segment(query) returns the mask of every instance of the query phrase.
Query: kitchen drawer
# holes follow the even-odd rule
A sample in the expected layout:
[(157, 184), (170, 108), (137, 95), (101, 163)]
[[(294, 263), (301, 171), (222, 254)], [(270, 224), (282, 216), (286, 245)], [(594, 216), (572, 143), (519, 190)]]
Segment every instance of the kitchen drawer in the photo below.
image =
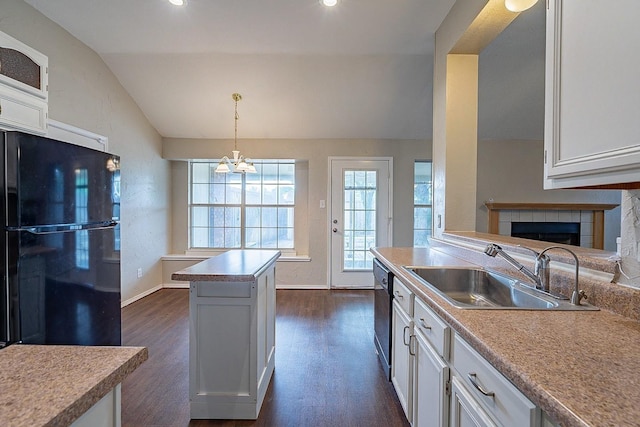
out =
[(413, 293), (395, 276), (393, 284), (393, 294), (394, 298), (402, 308), (409, 316), (413, 316)]
[[(453, 366), (461, 380), (473, 396), (485, 409), (488, 413), (505, 426), (535, 426), (541, 424), (541, 411), (513, 385), (478, 353), (456, 334), (452, 351)], [(479, 388), (483, 389), (489, 396), (482, 393)], [(475, 381), (476, 385), (471, 382)]]
[(414, 298), (414, 315), (415, 329), (429, 342), (443, 360), (449, 360), (450, 338), (450, 327), (444, 322), (422, 301), (418, 298)]

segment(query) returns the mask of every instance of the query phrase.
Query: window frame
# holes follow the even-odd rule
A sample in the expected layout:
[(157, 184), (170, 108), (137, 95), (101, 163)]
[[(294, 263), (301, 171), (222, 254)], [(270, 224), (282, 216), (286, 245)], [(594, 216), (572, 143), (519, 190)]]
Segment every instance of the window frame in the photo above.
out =
[[(413, 225), (412, 240), (413, 247), (426, 247), (428, 244), (416, 246), (416, 233), (427, 231), (427, 239), (433, 235), (433, 164), (432, 160), (414, 160), (413, 177), (414, 192), (413, 215)], [(421, 184), (426, 184), (423, 181), (418, 182), (417, 179), (416, 169), (419, 164), (430, 164), (431, 178), (427, 183), (430, 188), (428, 192), (429, 196), (429, 203), (416, 203), (416, 187)], [(416, 209), (429, 209), (431, 212), (431, 219), (428, 228), (416, 228)]]
[[(253, 200), (247, 201), (247, 187), (252, 185), (252, 178), (255, 174), (236, 174), (241, 179), (229, 182), (227, 177), (222, 184), (213, 179), (213, 171), (218, 164), (220, 160), (192, 160), (188, 162), (188, 188), (189, 194), (187, 211), (188, 223), (188, 252), (194, 253), (215, 252), (222, 252), (234, 249), (258, 250), (271, 249), (295, 254), (295, 224), (296, 162), (292, 159), (262, 159), (253, 161), (260, 174), (260, 178), (257, 184), (260, 188), (261, 200), (257, 203)], [(228, 245), (225, 240), (224, 246), (194, 246), (194, 207), (219, 208), (235, 208), (239, 210), (237, 222), (237, 227), (225, 224), (218, 228), (224, 230), (238, 228), (240, 246)], [(224, 185), (225, 191), (225, 199), (223, 203), (213, 203), (211, 194), (207, 203), (193, 203), (194, 181), (194, 164), (208, 164), (210, 169), (207, 185)], [(247, 233), (249, 229), (257, 230), (262, 239), (265, 230), (271, 230), (275, 234), (276, 246), (260, 244), (256, 246), (247, 246)], [(282, 181), (280, 173), (278, 169), (276, 182), (269, 181), (265, 183), (265, 175), (261, 172), (264, 165), (274, 165), (279, 169), (283, 165), (292, 165), (291, 173), (285, 175), (290, 181)], [(264, 208), (276, 210), (276, 222), (274, 227), (264, 226), (262, 212)], [(247, 211), (254, 208), (260, 209), (260, 226), (247, 227), (248, 218)], [(240, 185), (239, 194), (239, 201), (227, 202), (226, 192), (231, 184), (236, 186)], [(275, 186), (276, 198), (275, 203), (267, 203), (263, 200), (265, 186)], [(282, 188), (289, 187), (292, 200), (287, 203), (283, 203), (279, 200)], [(278, 237), (283, 230), (290, 235), (284, 240), (290, 242), (291, 245), (279, 246)], [(281, 226), (277, 217), (283, 210), (288, 211), (286, 226)], [(199, 227), (211, 230), (214, 228), (209, 217), (207, 227)], [(207, 238), (209, 245), (212, 239), (210, 235)], [(227, 175), (235, 174), (230, 171)]]

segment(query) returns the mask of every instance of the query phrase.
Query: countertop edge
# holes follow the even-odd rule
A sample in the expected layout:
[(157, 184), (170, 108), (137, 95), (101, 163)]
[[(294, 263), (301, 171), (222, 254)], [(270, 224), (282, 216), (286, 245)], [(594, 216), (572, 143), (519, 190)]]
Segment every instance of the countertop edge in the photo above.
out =
[(127, 346), (89, 346), (13, 344), (0, 351), (1, 374), (3, 387), (0, 393), (0, 419), (4, 419), (8, 426), (68, 426), (80, 418), (144, 362), (148, 359), (148, 351), (147, 347)]
[(89, 390), (82, 396), (77, 399), (74, 403), (66, 408), (48, 422), (45, 426), (51, 426), (70, 425), (78, 419), (94, 405), (110, 392), (115, 386), (119, 384), (148, 358), (148, 349), (145, 347), (125, 347), (128, 348), (138, 348), (139, 350), (123, 364)]
[[(186, 281), (233, 282), (248, 282), (255, 281), (258, 276), (267, 268), (278, 260), (281, 255), (281, 251), (277, 250), (233, 250), (211, 257), (192, 266), (176, 272), (171, 275), (172, 280)], [(253, 253), (258, 256), (263, 255), (268, 255), (262, 260), (262, 264), (250, 273), (239, 274), (227, 271), (217, 265), (209, 265), (222, 262), (227, 257), (231, 257), (235, 254), (243, 254), (250, 255)], [(202, 270), (210, 268), (210, 271), (202, 271)], [(219, 268), (219, 271), (214, 271), (214, 268)]]

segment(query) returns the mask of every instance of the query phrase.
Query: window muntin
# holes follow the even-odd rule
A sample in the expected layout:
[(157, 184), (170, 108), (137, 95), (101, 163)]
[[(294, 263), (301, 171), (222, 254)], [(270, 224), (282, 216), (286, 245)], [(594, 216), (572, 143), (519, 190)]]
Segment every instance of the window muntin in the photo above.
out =
[(432, 234), (432, 162), (428, 161), (416, 161), (414, 164), (414, 220), (413, 247), (426, 247), (428, 244), (428, 239)]
[(191, 162), (190, 243), (191, 248), (198, 249), (264, 248), (293, 249), (294, 243), (295, 164), (293, 160), (266, 160), (254, 163), (257, 173), (253, 174), (240, 174), (236, 173), (216, 174), (217, 162)]
[(377, 179), (377, 171), (357, 170), (343, 170), (344, 190), (343, 202), (344, 226), (343, 270), (348, 271), (372, 269), (373, 255), (369, 252), (370, 247), (376, 246)]

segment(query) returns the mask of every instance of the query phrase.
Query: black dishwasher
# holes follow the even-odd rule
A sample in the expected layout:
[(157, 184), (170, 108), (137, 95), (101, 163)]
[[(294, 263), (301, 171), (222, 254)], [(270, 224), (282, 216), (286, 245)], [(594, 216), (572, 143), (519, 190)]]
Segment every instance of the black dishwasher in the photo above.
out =
[(378, 259), (374, 259), (373, 265), (374, 283), (374, 339), (377, 353), (381, 362), (388, 379), (390, 380), (391, 370), (391, 314), (393, 294), (393, 275)]

